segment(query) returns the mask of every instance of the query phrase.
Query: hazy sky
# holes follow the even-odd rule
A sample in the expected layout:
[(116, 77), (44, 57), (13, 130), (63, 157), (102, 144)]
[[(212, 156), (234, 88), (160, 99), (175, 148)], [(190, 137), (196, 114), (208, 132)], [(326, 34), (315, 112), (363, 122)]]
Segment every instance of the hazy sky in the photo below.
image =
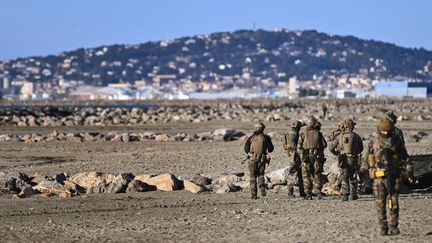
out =
[(362, 38), (380, 40), (407, 47), (423, 47), (432, 51), (432, 0), (362, 0), (358, 1), (342, 0), (260, 0), (169, 0), (75, 0), (71, 1), (61, 0), (25, 0), (7, 1), (0, 1), (0, 60), (29, 56), (54, 54), (63, 51), (114, 44), (133, 44), (145, 42), (150, 40), (171, 39), (179, 37), (242, 29), (252, 29), (254, 21), (257, 28), (271, 30), (277, 28), (284, 28), (292, 30), (314, 29), (331, 34), (352, 35)]

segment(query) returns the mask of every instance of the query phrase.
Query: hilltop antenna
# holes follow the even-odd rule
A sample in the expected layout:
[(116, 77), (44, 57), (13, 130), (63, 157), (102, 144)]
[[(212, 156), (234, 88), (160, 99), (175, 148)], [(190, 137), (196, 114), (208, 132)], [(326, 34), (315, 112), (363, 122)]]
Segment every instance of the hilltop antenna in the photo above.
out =
[(252, 26), (254, 31), (256, 30), (256, 23), (254, 19), (253, 22)]

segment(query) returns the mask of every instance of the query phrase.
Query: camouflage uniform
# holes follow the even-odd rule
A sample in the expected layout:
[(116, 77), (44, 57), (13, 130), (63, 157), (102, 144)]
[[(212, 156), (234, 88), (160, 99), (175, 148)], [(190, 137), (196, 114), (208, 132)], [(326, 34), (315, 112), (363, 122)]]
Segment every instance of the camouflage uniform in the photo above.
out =
[(397, 121), (397, 117), (392, 111), (388, 111), (385, 113), (385, 117), (392, 122), (394, 128), (393, 133), (395, 136), (399, 138), (399, 139), (403, 144), (404, 145), (402, 149), (405, 150), (402, 152), (408, 156), (407, 160), (408, 158), (409, 160), (409, 156), (405, 146), (405, 141), (404, 136), (402, 130), (397, 127), (396, 126)]
[(330, 147), (330, 150), (333, 154), (338, 155), (338, 164), (340, 168), (341, 174), (340, 178), (341, 180), (341, 186), (342, 200), (344, 201), (348, 200), (348, 195), (351, 194), (351, 200), (355, 200), (358, 198), (357, 193), (357, 179), (356, 175), (360, 166), (359, 163), (359, 159), (363, 150), (363, 143), (360, 136), (353, 131), (355, 124), (351, 119), (345, 121), (344, 129), (332, 143)]
[(322, 164), (325, 159), (323, 151), (327, 144), (323, 135), (317, 128), (318, 121), (312, 116), (308, 118), (307, 125), (306, 129), (300, 135), (299, 141), (298, 148), (301, 152), (302, 169), (303, 181), (306, 193), (306, 199), (312, 199), (312, 192), (317, 195), (318, 199), (322, 198), (321, 190), (322, 188)]
[(284, 137), (283, 145), (289, 159), (289, 163), (290, 169), (287, 180), (288, 197), (293, 197), (294, 186), (297, 179), (297, 183), (299, 190), (300, 196), (305, 196), (304, 190), (303, 181), (301, 170), (301, 160), (297, 150), (299, 135), (300, 128), (304, 125), (298, 121), (296, 121), (291, 124), (291, 129)]
[(267, 153), (273, 152), (274, 148), (270, 137), (262, 132), (265, 128), (264, 124), (260, 123), (255, 125), (255, 129), (252, 136), (248, 138), (244, 146), (244, 150), (249, 156), (250, 185), (251, 191), (251, 198), (256, 200), (257, 196), (257, 184), (260, 189), (262, 197), (266, 195), (265, 181), (264, 178), (266, 164), (269, 163), (269, 158), (267, 157)]
[[(394, 132), (394, 126), (386, 117), (379, 122), (377, 134), (372, 134), (367, 150), (367, 160), (362, 165), (362, 170), (368, 170), (371, 178), (374, 180), (373, 185), (376, 206), (378, 214), (378, 221), (381, 228), (380, 233), (383, 235), (388, 234), (392, 235), (399, 234), (398, 224), (399, 210), (398, 196), (403, 178), (402, 177), (404, 170), (408, 178), (412, 178), (413, 174), (413, 169), (412, 165), (408, 159), (405, 146), (403, 142)], [(388, 215), (386, 208), (386, 203), (389, 209)]]

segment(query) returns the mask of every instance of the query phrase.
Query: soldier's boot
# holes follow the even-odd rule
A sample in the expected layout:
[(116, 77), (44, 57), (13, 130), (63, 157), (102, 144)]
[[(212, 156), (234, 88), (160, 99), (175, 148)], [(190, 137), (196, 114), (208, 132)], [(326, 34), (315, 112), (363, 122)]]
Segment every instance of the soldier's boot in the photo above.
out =
[(262, 197), (266, 196), (266, 188), (265, 181), (263, 176), (259, 176), (258, 179), (258, 183), (260, 190), (261, 196), (264, 196)]
[(397, 228), (390, 228), (388, 232), (389, 235), (396, 235), (400, 234), (400, 230)]
[(354, 194), (355, 195), (350, 195), (350, 200), (352, 200), (353, 201), (358, 199), (359, 198), (358, 195)]
[(387, 235), (388, 228), (386, 227), (381, 227), (380, 231), (380, 235)]
[(384, 217), (384, 220), (380, 219), (379, 218), (380, 231), (380, 235), (387, 235), (389, 228), (386, 220)]
[(342, 196), (341, 200), (344, 201), (348, 201), (348, 196), (349, 195), (346, 194), (342, 195)]
[(306, 200), (312, 200), (312, 194), (313, 193), (309, 192), (304, 193), (306, 194), (304, 198)]
[(287, 195), (288, 199), (294, 198), (293, 189), (293, 187), (288, 187), (288, 194)]
[(262, 197), (266, 196), (266, 188), (263, 186), (261, 186), (260, 189), (261, 196), (264, 196)]

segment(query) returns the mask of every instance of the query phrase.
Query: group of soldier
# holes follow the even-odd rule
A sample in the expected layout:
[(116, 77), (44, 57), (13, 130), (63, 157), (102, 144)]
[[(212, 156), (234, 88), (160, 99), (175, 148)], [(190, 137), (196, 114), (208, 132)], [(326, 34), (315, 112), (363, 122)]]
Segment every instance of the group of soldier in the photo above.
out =
[[(344, 120), (338, 124), (338, 129), (332, 133), (329, 149), (331, 153), (337, 156), (340, 170), (341, 197), (342, 201), (357, 200), (358, 180), (359, 174), (367, 174), (369, 178), (373, 180), (373, 190), (380, 228), (380, 235), (395, 235), (400, 233), (398, 226), (399, 205), (398, 196), (403, 179), (412, 182), (413, 174), (413, 168), (406, 149), (402, 131), (395, 126), (398, 118), (390, 111), (385, 113), (384, 118), (379, 121), (376, 132), (371, 135), (369, 143), (365, 151), (365, 156), (361, 159), (364, 148), (361, 136), (354, 131), (356, 123), (351, 119)], [(322, 199), (322, 174), (325, 161), (324, 150), (327, 146), (327, 142), (321, 131), (321, 123), (313, 116), (308, 116), (304, 123), (300, 121), (295, 121), (290, 124), (290, 130), (283, 138), (283, 147), (288, 156), (289, 172), (287, 180), (288, 198), (294, 198), (294, 185), (298, 186), (300, 196), (307, 200), (312, 200), (313, 198)], [(269, 153), (273, 152), (274, 148), (271, 138), (264, 133), (265, 125), (260, 122), (254, 126), (254, 131), (245, 144), (244, 150), (248, 154), (249, 162), (251, 198), (257, 200), (258, 188), (262, 196), (266, 196), (266, 187), (264, 175), (266, 166), (270, 161)], [(301, 131), (302, 126), (306, 127)], [(387, 206), (389, 211), (387, 215)]]

